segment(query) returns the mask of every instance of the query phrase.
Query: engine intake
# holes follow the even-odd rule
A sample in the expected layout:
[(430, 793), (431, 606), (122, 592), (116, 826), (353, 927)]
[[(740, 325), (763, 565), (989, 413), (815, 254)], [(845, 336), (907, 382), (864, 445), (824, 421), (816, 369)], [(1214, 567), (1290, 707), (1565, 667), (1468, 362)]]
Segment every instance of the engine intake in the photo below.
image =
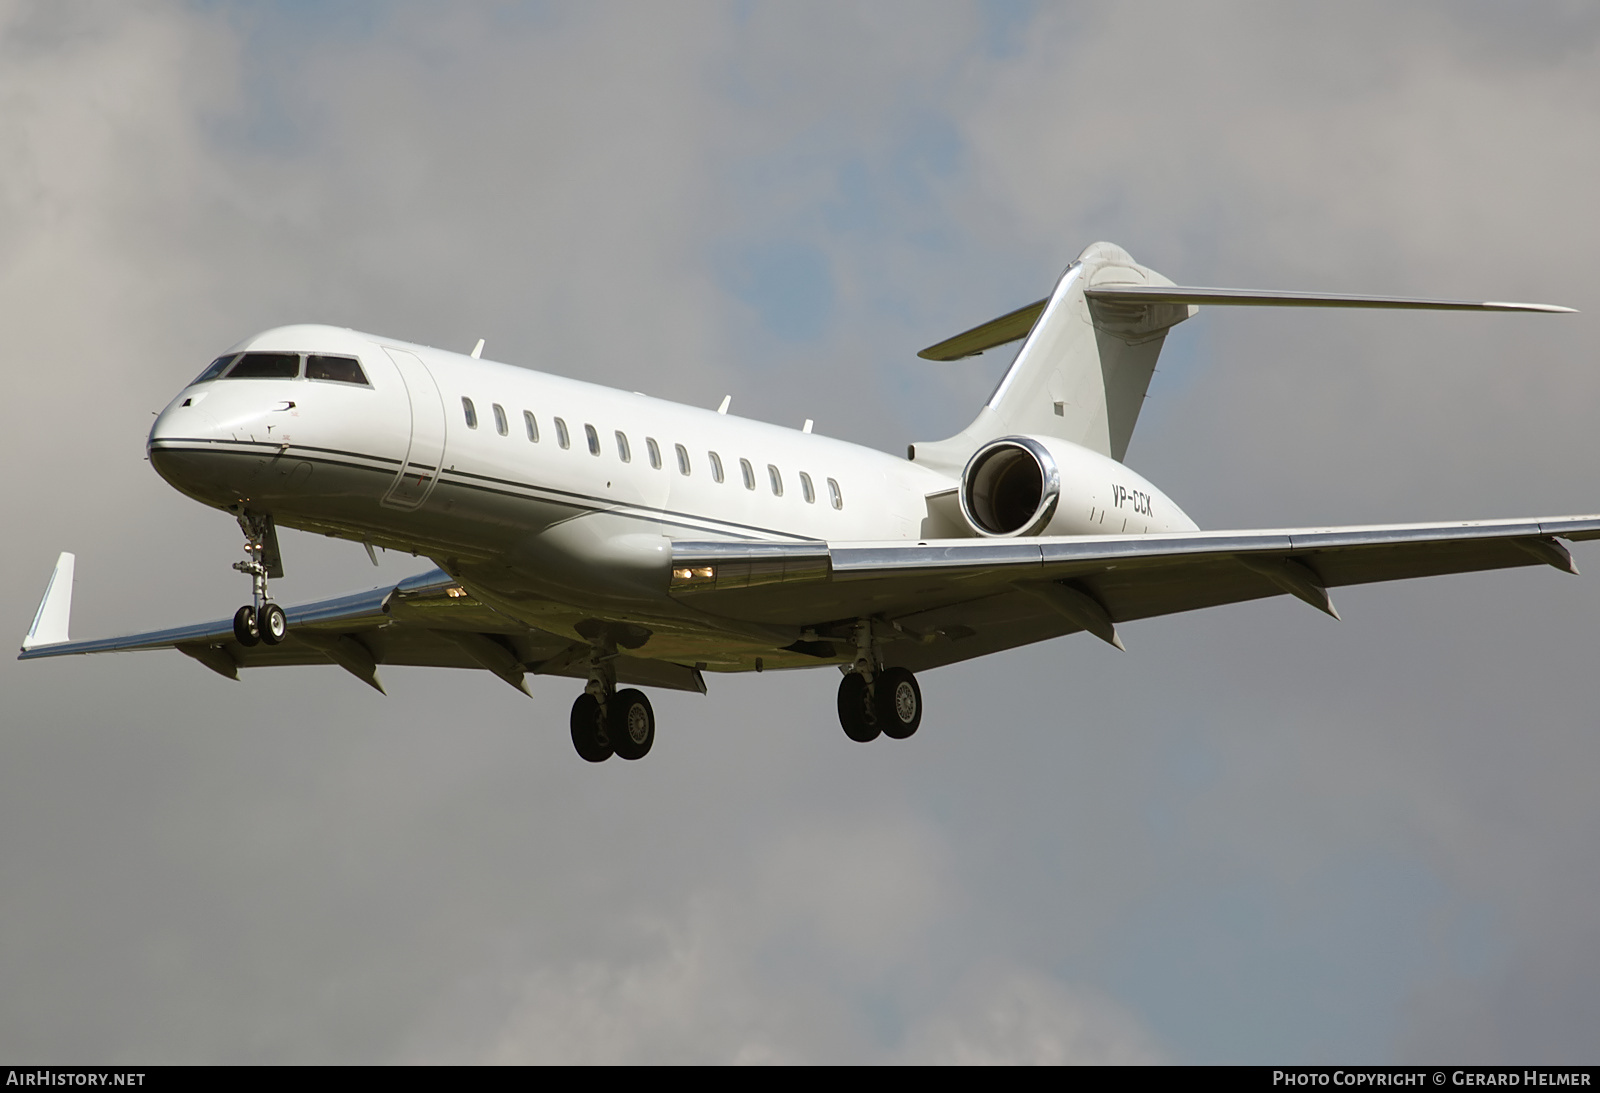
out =
[(976, 532), (987, 537), (1010, 537), (1037, 534), (1049, 525), (1060, 498), (1061, 478), (1057, 463), (1047, 447), (1031, 437), (1016, 436), (992, 440), (975, 451), (963, 473), (959, 498), (963, 515)]

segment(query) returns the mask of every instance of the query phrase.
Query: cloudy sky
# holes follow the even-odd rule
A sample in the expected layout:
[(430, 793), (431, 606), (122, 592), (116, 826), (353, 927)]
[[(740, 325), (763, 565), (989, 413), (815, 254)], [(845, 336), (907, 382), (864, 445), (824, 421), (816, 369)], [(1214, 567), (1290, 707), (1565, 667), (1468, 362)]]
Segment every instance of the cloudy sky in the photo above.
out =
[[(233, 521), (171, 491), (142, 460), (151, 414), (223, 347), (284, 321), (331, 322), (494, 358), (776, 421), (895, 451), (964, 426), (1007, 361), (921, 363), (917, 348), (1040, 296), (1083, 245), (1108, 238), (1181, 283), (1541, 300), (1583, 309), (1571, 317), (1208, 311), (1173, 333), (1127, 459), (1211, 528), (1600, 512), (1600, 216), (1600, 14), (1591, 4), (406, 4), (0, 3), (0, 450), (6, 454), (0, 612), (20, 640), (59, 550), (78, 553), (74, 638), (226, 616), (245, 594)], [(836, 726), (831, 671), (712, 680), (709, 696), (659, 695), (660, 737), (648, 762), (589, 767), (566, 740), (573, 681), (537, 680), (533, 702), (483, 673), (387, 669), (388, 699), (334, 669), (258, 670), (231, 684), (173, 652), (0, 666), (0, 1057), (53, 1062), (767, 1061), (1592, 1062), (1600, 1011), (1599, 579), (1532, 569), (1339, 592), (1342, 624), (1287, 599), (1127, 625), (1125, 655), (1082, 635), (925, 675), (926, 720), (913, 742), (852, 745)], [(289, 532), (280, 597), (291, 602), (396, 579), (421, 565)], [(1600, 549), (1576, 547), (1577, 564), (1600, 575)]]

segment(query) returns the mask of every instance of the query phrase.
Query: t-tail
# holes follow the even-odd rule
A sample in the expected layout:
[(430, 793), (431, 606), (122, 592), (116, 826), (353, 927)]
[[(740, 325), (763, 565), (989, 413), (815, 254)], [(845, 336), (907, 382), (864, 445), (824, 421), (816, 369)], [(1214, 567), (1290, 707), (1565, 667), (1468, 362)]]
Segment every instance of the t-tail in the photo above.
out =
[(1177, 286), (1165, 276), (1141, 265), (1114, 243), (1098, 242), (1088, 246), (1064, 272), (1050, 296), (926, 348), (918, 355), (929, 360), (952, 361), (1026, 338), (1010, 369), (972, 423), (951, 439), (912, 445), (911, 459), (959, 478), (971, 456), (989, 442), (1007, 436), (1044, 436), (1068, 441), (1120, 462), (1124, 458), (1168, 330), (1198, 312), (1198, 306), (1299, 306), (1484, 311), (1570, 312), (1574, 309), (1542, 304), (1483, 302)]

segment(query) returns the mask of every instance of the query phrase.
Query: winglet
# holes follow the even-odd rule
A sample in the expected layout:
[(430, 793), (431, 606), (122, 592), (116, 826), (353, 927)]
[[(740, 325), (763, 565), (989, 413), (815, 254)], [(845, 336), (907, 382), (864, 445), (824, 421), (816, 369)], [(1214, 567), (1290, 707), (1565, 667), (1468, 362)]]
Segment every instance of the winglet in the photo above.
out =
[(68, 632), (75, 563), (75, 554), (63, 552), (59, 557), (32, 624), (22, 644), (23, 651), (42, 646), (69, 642)]

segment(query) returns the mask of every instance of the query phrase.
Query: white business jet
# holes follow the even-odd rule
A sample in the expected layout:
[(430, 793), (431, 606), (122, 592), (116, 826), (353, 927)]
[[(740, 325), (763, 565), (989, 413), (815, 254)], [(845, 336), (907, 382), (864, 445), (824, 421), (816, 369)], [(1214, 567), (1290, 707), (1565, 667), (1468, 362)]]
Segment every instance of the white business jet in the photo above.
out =
[[(1564, 312), (1555, 306), (1178, 287), (1111, 244), (1094, 243), (1068, 267), (1050, 296), (924, 350), (921, 357), (949, 361), (1026, 338), (1000, 385), (966, 430), (946, 440), (912, 445), (906, 459), (791, 429), (656, 399), (487, 361), (471, 356), (320, 325), (268, 330), (221, 355), (160, 414), (147, 440), (151, 464), (176, 489), (239, 520), (253, 596), (230, 620), (77, 643), (67, 637), (74, 555), (61, 554), (20, 657), (173, 647), (229, 679), (242, 667), (334, 663), (380, 691), (379, 664), (483, 668), (528, 693), (527, 673), (588, 680), (570, 711), (571, 740), (584, 760), (639, 759), (652, 748), (656, 719), (641, 686), (705, 692), (704, 673), (837, 666), (839, 720), (851, 740), (910, 737), (924, 712), (916, 672), (1083, 630), (1121, 649), (1118, 622), (1287, 593), (1337, 617), (1327, 589), (1350, 584), (1537, 564), (1577, 572), (1561, 539), (1600, 538), (1600, 516), (1375, 527), (1202, 532), (1171, 498), (1122, 463), (1165, 334), (1204, 304)], [(269, 579), (282, 577), (278, 524), (428, 557), (439, 567), (389, 587), (285, 609), (270, 598)]]

